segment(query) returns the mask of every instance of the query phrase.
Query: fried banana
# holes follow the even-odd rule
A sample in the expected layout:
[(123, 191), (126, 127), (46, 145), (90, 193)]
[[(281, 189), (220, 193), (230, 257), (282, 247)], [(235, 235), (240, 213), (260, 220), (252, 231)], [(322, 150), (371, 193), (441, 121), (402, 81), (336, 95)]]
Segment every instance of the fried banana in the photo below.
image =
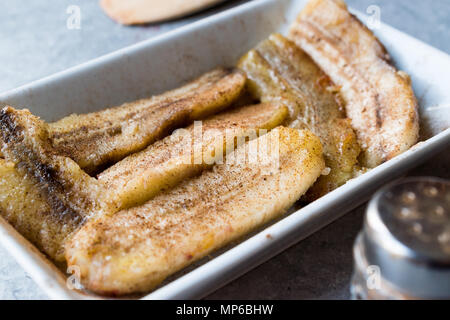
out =
[(39, 189), (33, 179), (17, 170), (12, 163), (0, 158), (0, 215), (7, 221), (20, 233), (44, 253), (59, 266), (63, 266), (65, 262), (64, 251), (64, 244), (66, 240), (83, 221), (82, 219), (75, 219), (70, 215), (60, 214), (50, 207), (46, 199), (40, 194)]
[[(85, 224), (72, 238), (66, 246), (66, 257), (69, 265), (80, 267), (81, 282), (87, 289), (100, 294), (121, 295), (148, 291), (156, 287), (168, 276), (230, 242), (282, 214), (297, 201), (304, 192), (314, 183), (324, 168), (320, 140), (310, 132), (280, 126), (269, 133), (247, 143), (239, 148), (228, 156), (225, 164), (217, 165), (200, 176), (184, 182), (175, 188), (159, 195), (141, 206), (121, 211), (113, 215), (100, 217)], [(243, 159), (251, 159), (252, 150), (266, 156), (258, 157), (259, 161), (239, 161)], [(271, 151), (260, 152), (264, 149)]]
[(363, 150), (361, 160), (363, 165), (372, 168), (407, 150), (418, 141), (419, 125), (417, 103), (409, 78), (405, 73), (395, 69), (386, 50), (371, 31), (364, 26), (355, 16), (348, 12), (346, 4), (341, 0), (311, 0), (300, 14), (290, 30), (290, 38), (311, 56), (316, 63), (330, 76), (334, 83), (340, 86), (340, 91), (346, 103), (347, 116), (351, 119), (353, 127), (356, 131), (359, 142)]
[[(154, 98), (91, 114), (69, 117), (49, 125), (26, 110), (16, 110), (11, 107), (5, 107), (0, 112), (0, 137), (3, 144), (2, 152), (6, 159), (14, 163), (21, 174), (28, 175), (34, 182), (42, 196), (47, 202), (52, 211), (71, 216), (74, 221), (83, 220), (89, 215), (117, 211), (118, 209), (111, 195), (97, 179), (89, 176), (78, 163), (92, 163), (84, 169), (97, 167), (113, 154), (124, 156), (128, 152), (136, 151), (164, 135), (167, 130), (175, 128), (187, 121), (203, 118), (224, 108), (240, 96), (246, 79), (241, 71), (218, 69), (207, 74), (186, 86)], [(90, 158), (88, 162), (83, 161), (85, 156)]]
[(6, 160), (10, 161), (15, 164), (17, 169), (20, 173), (29, 177), (52, 210), (62, 216), (68, 216), (75, 221), (83, 220), (93, 212), (109, 212), (111, 208), (107, 199), (104, 187), (94, 178), (90, 176), (75, 163), (71, 158), (62, 156), (53, 149), (49, 137), (46, 123), (34, 116), (27, 110), (17, 110), (11, 107), (4, 107), (0, 112), (0, 134), (4, 144), (3, 150)]
[(166, 93), (162, 95), (125, 104), (121, 106), (87, 114), (69, 116), (49, 125), (49, 136), (53, 146), (62, 155), (70, 157), (78, 163), (82, 169), (91, 174), (95, 173), (133, 153), (140, 151), (152, 143), (162, 138), (175, 129), (187, 125), (195, 120), (201, 119), (218, 112), (231, 105), (242, 94), (245, 83), (245, 75), (237, 69), (229, 69), (219, 68), (208, 73), (180, 88)]
[(319, 137), (323, 145), (326, 164), (331, 170), (328, 175), (322, 176), (307, 194), (307, 200), (311, 201), (327, 193), (340, 186), (353, 177), (354, 171), (358, 163), (358, 157), (360, 150), (356, 137), (349, 120), (345, 116), (345, 112), (340, 104), (339, 96), (335, 94), (333, 84), (330, 80), (311, 59), (307, 54), (300, 49), (291, 41), (278, 34), (274, 34), (267, 40), (261, 43), (240, 60), (239, 67), (247, 73), (249, 90), (264, 102), (277, 102), (285, 104), (290, 109), (290, 118), (286, 124), (292, 127), (310, 130)]
[[(101, 176), (113, 179), (107, 183), (102, 179), (98, 180), (86, 174), (72, 159), (59, 155), (50, 145), (46, 123), (24, 110), (16, 110), (8, 106), (0, 112), (0, 119), (2, 139), (6, 142), (4, 148), (9, 160), (13, 161), (16, 165), (0, 158), (0, 214), (8, 221), (23, 235), (59, 265), (64, 263), (64, 243), (70, 235), (92, 215), (117, 212), (123, 196), (129, 206), (142, 202), (158, 192), (158, 182), (160, 188), (172, 186), (183, 179), (199, 172), (215, 161), (215, 148), (211, 148), (210, 144), (216, 143), (217, 149), (226, 150), (230, 146), (217, 147), (217, 132), (221, 133), (228, 127), (232, 131), (228, 139), (251, 136), (251, 129), (270, 129), (281, 123), (287, 115), (286, 107), (266, 104), (260, 106), (244, 107), (209, 119), (204, 122), (203, 145), (204, 163), (197, 165), (195, 161), (190, 164), (183, 156), (186, 146), (182, 142), (166, 138), (147, 150), (123, 160), (127, 169), (136, 171), (126, 173), (122, 162)], [(129, 183), (122, 188), (117, 181), (125, 181), (129, 178)], [(134, 169), (129, 166), (135, 159), (140, 163)], [(174, 158), (165, 158), (168, 153), (179, 156)], [(143, 190), (135, 189), (131, 186), (138, 188), (140, 183), (144, 183)], [(145, 168), (146, 164), (153, 167)]]
[(281, 124), (287, 116), (288, 112), (286, 107), (278, 104), (262, 104), (240, 108), (211, 117), (201, 123), (196, 123), (185, 129), (178, 130), (171, 135), (155, 143), (139, 153), (134, 154), (127, 157), (99, 175), (98, 180), (112, 193), (119, 209), (127, 208), (144, 203), (162, 190), (170, 188), (188, 178), (195, 176), (205, 169), (223, 161), (224, 156), (249, 139), (257, 138), (261, 129), (269, 130)]

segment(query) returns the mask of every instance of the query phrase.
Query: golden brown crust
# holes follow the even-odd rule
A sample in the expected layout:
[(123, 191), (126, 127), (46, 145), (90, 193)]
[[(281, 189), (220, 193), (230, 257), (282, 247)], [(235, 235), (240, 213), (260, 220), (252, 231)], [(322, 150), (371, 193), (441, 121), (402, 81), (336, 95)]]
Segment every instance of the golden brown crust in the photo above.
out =
[(356, 130), (360, 144), (363, 150), (361, 159), (363, 166), (374, 167), (409, 149), (418, 139), (419, 126), (417, 104), (409, 79), (402, 72), (398, 72), (390, 63), (390, 59), (385, 49), (372, 32), (365, 27), (358, 19), (349, 13), (344, 2), (335, 0), (311, 0), (301, 13), (291, 29), (290, 38), (310, 55), (315, 61), (331, 78), (340, 87), (340, 91), (346, 103), (347, 116), (352, 120), (352, 126)]
[[(81, 268), (81, 279), (86, 288), (100, 294), (121, 295), (148, 291), (159, 285), (166, 277), (283, 213), (309, 189), (308, 200), (312, 200), (336, 188), (354, 175), (360, 150), (353, 127), (364, 151), (361, 161), (370, 168), (403, 152), (416, 142), (418, 134), (417, 104), (408, 77), (394, 68), (385, 49), (371, 32), (349, 13), (342, 0), (311, 0), (291, 30), (290, 37), (302, 48), (332, 77), (333, 83), (305, 52), (280, 35), (273, 35), (240, 61), (240, 66), (249, 76), (248, 86), (255, 96), (274, 105), (250, 106), (205, 120), (203, 130), (216, 129), (220, 133), (232, 126), (239, 136), (246, 136), (249, 129), (272, 129), (286, 118), (285, 125), (312, 131), (280, 127), (268, 134), (247, 143), (227, 157), (227, 163), (213, 166), (202, 159), (196, 166), (194, 153), (185, 151), (186, 144), (168, 137), (143, 150), (147, 146), (169, 134), (171, 130), (225, 109), (241, 96), (246, 78), (239, 70), (217, 69), (181, 88), (156, 97), (85, 115), (73, 115), (48, 125), (27, 111), (5, 107), (0, 112), (0, 138), (3, 144), (0, 158), (0, 214), (58, 264), (64, 263), (64, 254), (69, 265)], [(266, 156), (266, 162), (248, 163), (249, 150), (274, 137), (279, 138), (278, 154)], [(228, 140), (215, 141), (215, 134), (206, 135), (206, 143), (201, 146), (201, 154), (211, 160), (218, 156), (215, 146), (226, 144), (222, 152), (228, 153)], [(99, 175), (99, 181), (87, 174), (123, 159), (120, 163)], [(351, 123), (343, 110), (337, 90), (342, 94)], [(187, 158), (192, 161), (187, 167), (176, 162)], [(322, 176), (325, 164), (332, 170), (328, 176)]]
[[(6, 217), (29, 239), (56, 261), (60, 262), (63, 252), (62, 243), (77, 227), (81, 225), (92, 215), (116, 212), (120, 209), (114, 195), (100, 182), (86, 173), (72, 158), (84, 163), (99, 165), (107, 156), (116, 156), (119, 151), (116, 147), (127, 152), (133, 152), (146, 140), (159, 138), (165, 130), (176, 128), (180, 124), (204, 117), (221, 110), (229, 105), (240, 95), (245, 83), (245, 76), (239, 71), (231, 69), (216, 69), (185, 86), (154, 98), (91, 114), (69, 117), (50, 125), (34, 116), (27, 110), (16, 110), (11, 107), (5, 107), (0, 112), (0, 139), (2, 143), (2, 154), (15, 166), (4, 171), (6, 175), (2, 183), (7, 183), (23, 176), (23, 183), (17, 188), (28, 192), (23, 205), (16, 201), (11, 196), (15, 189), (11, 187), (11, 193), (4, 190), (0, 204), (2, 215)], [(39, 232), (43, 234), (52, 234), (53, 238), (45, 243), (42, 237), (38, 236)], [(141, 130), (136, 129), (131, 136), (127, 135), (130, 126), (145, 127)], [(22, 216), (29, 220), (29, 230), (25, 229)], [(34, 212), (32, 202), (37, 203)], [(69, 153), (69, 144), (74, 153)], [(15, 212), (26, 208), (26, 212)]]
[[(201, 176), (184, 182), (172, 190), (159, 195), (142, 206), (122, 211), (110, 216), (103, 216), (96, 220), (89, 222), (75, 234), (66, 247), (66, 255), (69, 265), (76, 265), (81, 269), (81, 281), (88, 289), (101, 294), (118, 295), (148, 291), (154, 288), (166, 277), (211, 252), (285, 212), (314, 182), (320, 174), (324, 167), (321, 144), (313, 133), (280, 127), (267, 134), (246, 144), (228, 157), (226, 164), (214, 166), (213, 170), (204, 172)], [(257, 146), (271, 150), (265, 158), (263, 151), (259, 162), (241, 161)]]
[(110, 18), (122, 24), (128, 25), (139, 24), (153, 23), (176, 18), (181, 16), (190, 14), (194, 12), (205, 8), (223, 0), (150, 0), (152, 1), (146, 0), (101, 0), (100, 3), (101, 7)]
[(49, 132), (53, 147), (61, 154), (70, 157), (89, 173), (94, 173), (122, 159), (128, 155), (141, 150), (167, 135), (173, 130), (186, 125), (192, 122), (223, 110), (232, 104), (241, 94), (244, 88), (245, 76), (240, 70), (232, 69), (218, 68), (206, 74), (184, 86), (161, 95), (125, 104), (121, 106), (87, 114), (69, 116), (49, 125)]
[(279, 101), (288, 106), (290, 110), (290, 119), (286, 124), (292, 127), (309, 129), (319, 137), (323, 145), (326, 164), (331, 170), (329, 174), (320, 178), (307, 195), (308, 201), (314, 200), (340, 186), (352, 177), (360, 150), (356, 137), (341, 105), (333, 84), (330, 80), (311, 59), (307, 54), (300, 49), (291, 41), (278, 34), (274, 34), (260, 44), (241, 59), (239, 66), (247, 73), (249, 90), (263, 101)]
[(104, 212), (108, 205), (103, 199), (104, 189), (96, 180), (85, 173), (74, 161), (69, 158), (58, 155), (51, 147), (46, 124), (26, 110), (16, 110), (11, 107), (5, 107), (0, 112), (0, 137), (4, 142), (3, 152), (9, 163), (1, 159), (0, 168), (2, 175), (0, 179), (0, 213), (8, 221), (23, 235), (32, 242), (60, 266), (64, 264), (64, 243), (74, 230), (84, 223), (91, 214)]

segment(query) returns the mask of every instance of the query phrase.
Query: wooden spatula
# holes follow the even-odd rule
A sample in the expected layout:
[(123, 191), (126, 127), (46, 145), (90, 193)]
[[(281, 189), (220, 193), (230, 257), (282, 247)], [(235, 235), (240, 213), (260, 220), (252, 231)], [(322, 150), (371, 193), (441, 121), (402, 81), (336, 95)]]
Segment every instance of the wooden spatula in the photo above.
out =
[(114, 20), (122, 24), (141, 24), (159, 22), (175, 18), (194, 13), (196, 11), (201, 10), (225, 0), (101, 0), (100, 3), (104, 11)]

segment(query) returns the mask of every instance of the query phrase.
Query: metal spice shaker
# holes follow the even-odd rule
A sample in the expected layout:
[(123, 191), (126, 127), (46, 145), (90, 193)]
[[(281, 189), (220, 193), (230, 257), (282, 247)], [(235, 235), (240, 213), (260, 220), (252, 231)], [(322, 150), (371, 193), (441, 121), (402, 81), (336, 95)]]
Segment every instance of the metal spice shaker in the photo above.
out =
[(397, 181), (380, 190), (372, 199), (368, 205), (363, 228), (354, 245), (354, 272), (351, 287), (352, 298), (358, 299), (450, 299), (450, 181), (428, 177), (410, 178)]

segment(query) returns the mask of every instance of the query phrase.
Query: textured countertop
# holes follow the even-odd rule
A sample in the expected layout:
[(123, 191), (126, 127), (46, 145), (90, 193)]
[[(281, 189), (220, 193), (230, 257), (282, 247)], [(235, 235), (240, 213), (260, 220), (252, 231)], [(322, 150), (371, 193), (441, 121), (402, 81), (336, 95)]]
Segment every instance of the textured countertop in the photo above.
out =
[[(233, 1), (214, 9), (174, 22), (142, 27), (124, 27), (113, 22), (103, 14), (95, 0), (28, 1), (2, 0), (0, 6), (0, 93), (126, 46), (136, 43), (242, 2)], [(365, 207), (361, 206), (334, 223), (212, 294), (208, 298), (217, 299), (349, 299), (349, 283), (352, 271), (352, 244), (361, 226)], [(450, 0), (346, 0), (349, 5), (363, 12), (371, 5), (378, 5), (381, 9), (381, 20), (450, 54)], [(4, 249), (0, 247), (0, 299), (46, 299), (47, 297)], [(424, 165), (412, 171), (408, 175), (433, 175), (450, 179), (450, 152), (446, 151)], [(73, 4), (81, 9), (81, 29), (67, 29), (68, 9)]]

